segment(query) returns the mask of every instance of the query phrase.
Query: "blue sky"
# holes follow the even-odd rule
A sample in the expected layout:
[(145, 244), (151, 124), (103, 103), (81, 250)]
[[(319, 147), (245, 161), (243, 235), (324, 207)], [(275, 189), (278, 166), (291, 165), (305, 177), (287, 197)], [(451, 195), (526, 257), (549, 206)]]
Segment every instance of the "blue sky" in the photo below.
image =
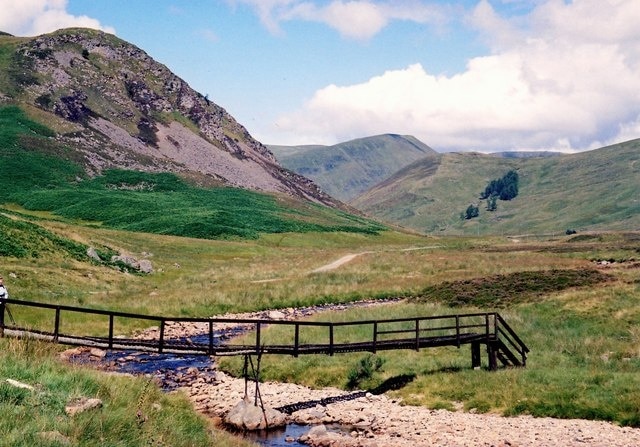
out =
[(181, 0), (0, 0), (0, 30), (23, 36), (40, 34), (71, 25), (103, 29), (135, 44), (229, 112), (259, 140), (269, 144), (332, 144), (349, 139), (384, 133), (412, 134), (439, 151), (556, 150), (579, 151), (640, 137), (640, 11), (637, 0)]

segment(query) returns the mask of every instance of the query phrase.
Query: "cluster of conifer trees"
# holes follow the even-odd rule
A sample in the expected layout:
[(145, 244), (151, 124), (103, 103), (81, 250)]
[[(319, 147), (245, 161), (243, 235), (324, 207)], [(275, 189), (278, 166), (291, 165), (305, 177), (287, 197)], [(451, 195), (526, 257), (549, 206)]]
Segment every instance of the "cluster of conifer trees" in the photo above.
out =
[[(497, 208), (497, 199), (508, 201), (514, 198), (518, 195), (518, 172), (511, 170), (501, 178), (492, 180), (490, 182), (485, 189), (480, 195), (480, 200), (487, 200), (487, 211), (495, 211)], [(479, 216), (479, 206), (471, 203), (462, 215), (463, 219), (471, 219)]]

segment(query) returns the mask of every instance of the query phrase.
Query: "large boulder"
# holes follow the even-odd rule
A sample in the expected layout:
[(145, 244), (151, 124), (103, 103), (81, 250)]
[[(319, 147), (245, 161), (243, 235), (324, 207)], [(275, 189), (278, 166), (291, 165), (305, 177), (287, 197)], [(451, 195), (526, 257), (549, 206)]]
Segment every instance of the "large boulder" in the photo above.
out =
[(284, 414), (272, 408), (262, 408), (251, 403), (245, 399), (241, 401), (233, 408), (229, 412), (224, 419), (225, 424), (242, 431), (253, 431), (277, 428), (285, 426), (287, 422), (287, 416)]

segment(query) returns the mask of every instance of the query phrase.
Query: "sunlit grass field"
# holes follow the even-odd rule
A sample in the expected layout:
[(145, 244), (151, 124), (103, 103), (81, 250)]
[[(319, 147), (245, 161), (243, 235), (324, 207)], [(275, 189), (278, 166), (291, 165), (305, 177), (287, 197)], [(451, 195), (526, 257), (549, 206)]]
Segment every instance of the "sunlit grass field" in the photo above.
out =
[[(375, 235), (344, 233), (288, 233), (262, 236), (252, 241), (212, 241), (128, 232), (69, 224), (65, 221), (45, 219), (37, 222), (46, 230), (82, 244), (104, 246), (152, 260), (154, 272), (148, 276), (123, 273), (112, 267), (79, 261), (66, 254), (46, 253), (34, 258), (2, 258), (2, 270), (13, 298), (157, 315), (207, 317), (232, 312), (284, 308), (382, 298), (403, 298), (399, 303), (316, 315), (315, 320), (331, 321), (449, 314), (498, 310), (531, 349), (527, 367), (488, 372), (483, 354), (483, 369), (472, 370), (469, 347), (378, 353), (380, 367), (358, 382), (359, 388), (376, 389), (391, 379), (411, 377), (402, 388), (387, 392), (411, 405), (482, 412), (606, 420), (640, 427), (640, 261), (640, 236), (636, 233), (565, 236), (553, 240), (494, 238), (434, 238), (388, 231)], [(337, 386), (348, 388), (350, 379), (367, 354), (342, 354), (333, 356), (265, 357), (262, 361), (262, 380), (289, 380), (314, 387)], [(469, 283), (484, 295), (481, 304), (454, 299), (459, 293), (469, 294)], [(335, 270), (313, 273), (318, 268), (349, 254), (360, 254)], [(94, 322), (81, 320), (66, 322), (75, 331), (92, 331)], [(229, 358), (221, 363), (224, 368), (238, 374), (242, 364)], [(26, 211), (13, 207), (5, 213), (18, 219)], [(129, 333), (143, 328), (144, 322), (118, 330)], [(523, 277), (532, 283), (529, 291), (522, 289)], [(574, 278), (562, 272), (583, 272)]]

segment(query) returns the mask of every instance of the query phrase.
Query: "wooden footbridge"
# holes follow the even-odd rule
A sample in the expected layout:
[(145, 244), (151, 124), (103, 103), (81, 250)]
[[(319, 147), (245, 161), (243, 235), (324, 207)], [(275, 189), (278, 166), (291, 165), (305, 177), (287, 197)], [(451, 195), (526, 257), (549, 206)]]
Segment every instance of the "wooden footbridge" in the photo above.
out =
[[(296, 357), (300, 355), (319, 354), (333, 355), (343, 353), (409, 349), (414, 350), (437, 347), (471, 345), (471, 367), (481, 367), (481, 347), (485, 346), (488, 357), (488, 368), (495, 371), (500, 363), (504, 366), (525, 366), (529, 349), (497, 312), (361, 321), (328, 322), (270, 319), (190, 318), (171, 318), (8, 299), (0, 302), (0, 335), (23, 338), (36, 338), (67, 345), (85, 346), (111, 350), (126, 350), (150, 352), (214, 356), (282, 354)], [(136, 320), (139, 327), (153, 327), (157, 330), (147, 331), (140, 337), (128, 338), (116, 335), (118, 327), (129, 328), (136, 323), (131, 320)], [(73, 334), (73, 326), (87, 327), (86, 321), (91, 321), (92, 335)], [(225, 329), (242, 326), (244, 334), (237, 337), (224, 337)], [(200, 335), (179, 338), (176, 329), (187, 326)]]

